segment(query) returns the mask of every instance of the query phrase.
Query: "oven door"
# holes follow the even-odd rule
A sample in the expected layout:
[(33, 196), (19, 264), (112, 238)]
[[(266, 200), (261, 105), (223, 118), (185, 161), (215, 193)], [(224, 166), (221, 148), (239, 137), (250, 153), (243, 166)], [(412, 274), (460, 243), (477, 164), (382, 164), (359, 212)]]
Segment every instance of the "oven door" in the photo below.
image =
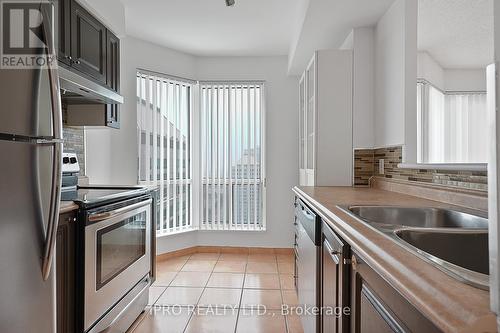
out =
[(86, 331), (124, 296), (145, 276), (151, 271), (151, 198), (127, 206), (114, 209), (111, 206), (109, 211), (100, 210), (88, 215), (85, 231), (85, 271), (84, 330)]

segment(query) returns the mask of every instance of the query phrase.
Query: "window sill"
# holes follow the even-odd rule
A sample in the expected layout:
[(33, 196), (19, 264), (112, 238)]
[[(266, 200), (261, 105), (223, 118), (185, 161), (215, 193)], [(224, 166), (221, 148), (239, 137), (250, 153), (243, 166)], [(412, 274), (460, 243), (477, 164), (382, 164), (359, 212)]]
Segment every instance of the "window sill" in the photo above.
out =
[(241, 228), (225, 229), (198, 229), (198, 231), (205, 232), (265, 232), (266, 230), (266, 228), (264, 226), (263, 228), (257, 229), (245, 229)]
[(194, 232), (199, 230), (198, 228), (192, 227), (192, 228), (180, 230), (176, 231), (159, 233), (157, 231), (156, 238), (161, 238), (171, 236), (188, 233)]
[(182, 234), (199, 231), (202, 232), (226, 232), (230, 233), (237, 232), (255, 232), (257, 233), (264, 232), (267, 230), (265, 227), (260, 229), (201, 229), (196, 227), (192, 227), (192, 228), (176, 231), (166, 233), (166, 232), (160, 234), (156, 233), (156, 238), (161, 238)]

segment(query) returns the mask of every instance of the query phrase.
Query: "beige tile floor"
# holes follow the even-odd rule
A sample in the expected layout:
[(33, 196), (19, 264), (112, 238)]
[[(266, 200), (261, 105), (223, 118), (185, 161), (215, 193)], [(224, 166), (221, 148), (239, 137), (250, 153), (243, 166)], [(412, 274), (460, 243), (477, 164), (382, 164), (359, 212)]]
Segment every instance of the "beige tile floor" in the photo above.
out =
[[(158, 274), (157, 280), (151, 288), (149, 303), (146, 313), (132, 326), (130, 333), (202, 333), (207, 332), (216, 333), (220, 332), (237, 333), (247, 332), (258, 333), (268, 332), (273, 333), (303, 333), (299, 317), (293, 316), (284, 316), (280, 310), (282, 304), (295, 305), (297, 301), (293, 278), (293, 256), (289, 255), (259, 254), (197, 253), (195, 254), (158, 262), (157, 268)], [(267, 310), (266, 315), (259, 312), (263, 305)]]

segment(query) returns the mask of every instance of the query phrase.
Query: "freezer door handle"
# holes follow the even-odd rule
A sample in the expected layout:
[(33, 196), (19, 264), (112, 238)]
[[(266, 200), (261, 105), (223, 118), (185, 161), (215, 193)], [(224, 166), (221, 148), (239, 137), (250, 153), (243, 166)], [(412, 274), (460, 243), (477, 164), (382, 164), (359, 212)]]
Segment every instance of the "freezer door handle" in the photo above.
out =
[(50, 137), (36, 137), (26, 136), (14, 134), (4, 133), (0, 133), (0, 140), (4, 141), (8, 141), (24, 143), (36, 145), (50, 145), (56, 143), (62, 143), (65, 141), (62, 139), (57, 139)]
[[(56, 239), (59, 216), (60, 198), (62, 171), (62, 152), (63, 146), (60, 141), (62, 138), (62, 109), (60, 95), (59, 77), (56, 66), (57, 64), (57, 57), (52, 32), (47, 24), (43, 24), (47, 45), (47, 49), (48, 55), (53, 57), (51, 61), (47, 61), (48, 74), (49, 78), (52, 111), (53, 141), (49, 143), (53, 145), (53, 162), (50, 207), (48, 219), (42, 263), (42, 276), (44, 280), (47, 280), (50, 274), (53, 259), (55, 252)], [(45, 13), (45, 17), (49, 17), (54, 18), (54, 5), (51, 6), (52, 13)]]

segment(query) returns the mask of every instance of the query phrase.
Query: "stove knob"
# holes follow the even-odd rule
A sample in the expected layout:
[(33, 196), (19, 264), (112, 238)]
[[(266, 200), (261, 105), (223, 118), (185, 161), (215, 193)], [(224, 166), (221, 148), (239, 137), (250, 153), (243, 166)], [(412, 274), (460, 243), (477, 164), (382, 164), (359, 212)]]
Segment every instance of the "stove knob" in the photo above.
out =
[(75, 157), (71, 157), (70, 159), (70, 163), (73, 164), (77, 163), (77, 159)]
[(69, 157), (63, 157), (63, 164), (68, 164), (70, 161)]

